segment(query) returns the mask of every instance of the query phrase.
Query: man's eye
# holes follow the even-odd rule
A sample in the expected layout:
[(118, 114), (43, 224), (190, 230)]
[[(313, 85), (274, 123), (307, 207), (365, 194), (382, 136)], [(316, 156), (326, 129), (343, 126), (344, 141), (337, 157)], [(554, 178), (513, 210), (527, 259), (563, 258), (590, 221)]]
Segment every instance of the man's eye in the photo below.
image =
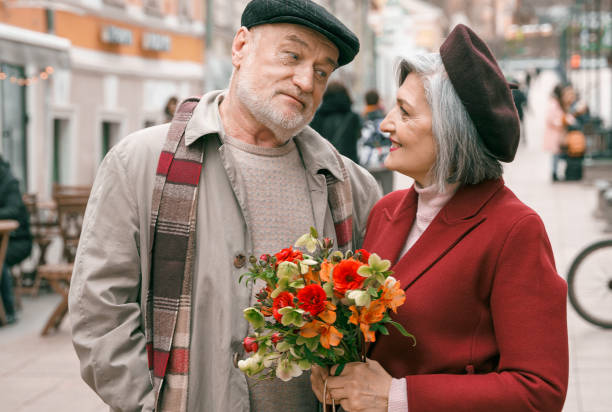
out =
[(328, 73), (326, 71), (320, 70), (318, 70), (316, 71), (318, 75), (322, 78), (326, 78), (328, 77)]
[(293, 52), (285, 52), (285, 56), (292, 60), (293, 60), (297, 61), (299, 58), (298, 54), (297, 54)]
[(401, 113), (403, 116), (407, 116), (409, 115), (407, 111), (405, 110), (400, 106), (399, 108), (400, 108)]

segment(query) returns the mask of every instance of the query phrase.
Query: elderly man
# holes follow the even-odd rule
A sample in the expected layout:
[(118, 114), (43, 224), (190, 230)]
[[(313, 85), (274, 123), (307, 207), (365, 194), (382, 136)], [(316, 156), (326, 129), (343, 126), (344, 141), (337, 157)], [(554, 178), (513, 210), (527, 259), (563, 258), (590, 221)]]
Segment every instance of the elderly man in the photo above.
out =
[(243, 354), (242, 341), (249, 331), (242, 312), (251, 302), (255, 292), (237, 283), (249, 256), (273, 252), (292, 244), (313, 225), (324, 236), (333, 238), (339, 247), (357, 248), (361, 243), (369, 210), (380, 196), (375, 180), (356, 164), (338, 154), (326, 140), (307, 127), (324, 93), (329, 76), (335, 69), (352, 61), (360, 45), (355, 35), (323, 8), (307, 0), (254, 0), (247, 5), (231, 49), (234, 70), (228, 90), (211, 92), (199, 99), (188, 99), (179, 106), (172, 123), (139, 131), (122, 140), (106, 157), (99, 170), (88, 205), (70, 292), (70, 307), (74, 344), (80, 359), (83, 378), (113, 410), (232, 411), (314, 411), (317, 407), (307, 374), (293, 381), (251, 382), (234, 365)]

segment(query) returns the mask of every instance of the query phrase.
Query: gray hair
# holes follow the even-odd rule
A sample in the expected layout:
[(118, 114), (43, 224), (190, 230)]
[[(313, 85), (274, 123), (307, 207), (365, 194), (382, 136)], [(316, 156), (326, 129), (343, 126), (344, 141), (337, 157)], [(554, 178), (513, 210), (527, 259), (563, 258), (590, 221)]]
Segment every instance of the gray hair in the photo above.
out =
[(446, 72), (439, 53), (415, 55), (400, 61), (397, 71), (400, 87), (408, 75), (413, 72), (420, 77), (424, 85), (425, 95), (432, 112), (432, 132), (436, 141), (437, 151), (436, 160), (430, 171), (434, 183), (438, 185), (440, 192), (444, 191), (447, 183), (476, 184), (485, 180), (499, 178), (503, 173), (502, 165), (483, 144), (473, 123), (455, 90)]

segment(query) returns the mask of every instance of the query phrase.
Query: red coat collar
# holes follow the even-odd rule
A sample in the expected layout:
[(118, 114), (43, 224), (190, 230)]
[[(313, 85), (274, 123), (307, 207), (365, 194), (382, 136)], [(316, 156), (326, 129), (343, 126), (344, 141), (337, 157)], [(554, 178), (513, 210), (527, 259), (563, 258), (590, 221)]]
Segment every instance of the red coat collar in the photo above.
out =
[(486, 220), (486, 216), (480, 212), (487, 203), (505, 184), (502, 178), (473, 185), (466, 185), (459, 188), (457, 192), (441, 210), (421, 237), (401, 259), (399, 255), (404, 246), (408, 234), (415, 218), (417, 206), (417, 195), (414, 188), (407, 190), (402, 198), (393, 206), (383, 209), (387, 221), (385, 230), (381, 231), (384, 235), (384, 239), (376, 244), (372, 250), (380, 255), (392, 259), (392, 268), (404, 289), (408, 288), (474, 229)]

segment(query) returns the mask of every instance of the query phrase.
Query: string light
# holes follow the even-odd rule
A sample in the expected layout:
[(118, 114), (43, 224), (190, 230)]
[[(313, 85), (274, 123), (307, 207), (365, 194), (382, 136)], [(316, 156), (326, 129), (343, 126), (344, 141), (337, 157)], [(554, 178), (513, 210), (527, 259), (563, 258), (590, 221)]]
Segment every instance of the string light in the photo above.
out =
[(13, 76), (8, 77), (8, 74), (0, 71), (0, 81), (6, 80), (8, 78), (11, 83), (16, 84), (20, 86), (30, 86), (36, 83), (40, 80), (47, 80), (54, 73), (55, 69), (51, 66), (47, 66), (45, 69), (37, 74), (30, 77), (25, 77), (25, 78)]

